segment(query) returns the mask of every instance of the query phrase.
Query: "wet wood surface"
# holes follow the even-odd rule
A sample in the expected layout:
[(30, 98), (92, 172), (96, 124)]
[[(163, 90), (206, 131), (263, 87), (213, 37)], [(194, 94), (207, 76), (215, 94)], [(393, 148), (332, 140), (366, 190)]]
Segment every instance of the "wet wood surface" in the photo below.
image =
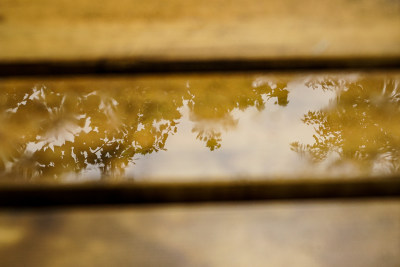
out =
[(398, 1), (386, 0), (360, 0), (356, 1), (338, 0), (323, 2), (313, 0), (299, 1), (291, 0), (281, 1), (241, 0), (227, 1), (223, 0), (211, 1), (163, 1), (159, 0), (139, 1), (101, 1), (85, 0), (77, 2), (41, 0), (35, 1), (21, 0), (17, 1), (3, 0), (0, 4), (0, 62), (5, 63), (48, 61), (52, 62), (84, 60), (99, 62), (103, 60), (128, 59), (132, 62), (155, 61), (219, 60), (233, 59), (252, 60), (321, 59), (340, 58), (347, 59), (368, 58), (373, 60), (385, 58), (400, 58), (400, 5)]
[[(399, 72), (326, 73), (321, 76), (310, 73), (284, 73), (273, 77), (258, 73), (248, 74), (124, 77), (22, 78), (0, 79), (3, 94), (1, 99), (2, 121), (0, 151), (3, 157), (14, 160), (2, 164), (10, 166), (2, 170), (0, 188), (0, 206), (26, 206), (31, 207), (121, 204), (177, 203), (266, 200), (283, 199), (381, 197), (400, 196), (399, 164), (398, 91)], [(192, 122), (211, 121), (216, 132), (219, 125), (229, 125), (229, 114), (240, 105), (243, 110), (252, 108), (262, 94), (272, 99), (264, 102), (266, 108), (280, 108), (273, 117), (253, 122), (236, 114), (238, 123), (247, 125), (240, 134), (229, 139), (228, 132), (234, 132), (236, 127), (226, 131), (219, 142), (228, 138), (219, 150), (207, 142), (198, 142), (191, 123), (187, 132), (181, 131), (186, 119), (179, 111), (186, 106), (178, 100), (187, 98), (188, 83), (192, 89), (189, 100), (202, 105), (190, 111)], [(297, 140), (314, 139), (313, 132), (295, 130), (305, 123), (300, 119), (313, 110), (311, 100), (317, 97), (325, 99), (314, 112), (332, 110), (325, 120), (330, 130), (319, 134), (321, 141), (330, 137), (331, 142), (316, 147), (317, 155), (303, 149), (295, 152), (292, 144)], [(158, 131), (153, 125), (157, 121), (179, 121), (176, 131), (166, 132), (162, 151), (153, 150), (161, 147), (157, 141)], [(54, 140), (49, 138), (53, 132), (71, 131), (66, 125), (86, 125), (86, 120), (91, 122), (88, 131), (75, 132), (73, 140), (57, 134)], [(341, 151), (349, 151), (332, 162), (327, 157), (317, 158), (324, 151)], [(317, 94), (320, 86), (330, 84), (337, 97)], [(270, 85), (277, 90), (254, 91), (249, 90), (257, 82)], [(114, 100), (113, 117), (109, 117), (99, 106)], [(268, 128), (258, 128), (258, 124), (274, 125), (274, 121), (286, 121), (285, 116), (291, 120), (283, 126)], [(112, 131), (116, 126), (127, 131), (132, 139), (125, 140)], [(164, 153), (169, 157), (142, 165), (142, 161)], [(94, 154), (108, 143), (104, 140), (116, 140), (114, 145), (99, 154)], [(26, 154), (27, 147), (41, 142), (45, 142), (30, 154)], [(276, 135), (292, 131), (294, 135), (279, 141)], [(358, 103), (377, 103), (370, 108), (356, 109)], [(117, 146), (135, 148), (131, 154), (119, 151)], [(247, 141), (239, 148), (234, 145), (239, 138)], [(139, 121), (146, 128), (152, 131), (139, 131)], [(96, 174), (83, 174), (90, 168), (96, 169)], [(152, 103), (158, 109), (149, 109), (146, 103)], [(388, 161), (383, 161), (379, 154), (387, 155)], [(331, 135), (340, 130), (340, 139)], [(287, 115), (286, 109), (293, 105), (294, 109)], [(268, 147), (272, 139), (276, 146), (272, 149)], [(253, 133), (258, 133), (263, 139), (255, 139)], [(54, 107), (57, 113), (42, 107)], [(77, 119), (85, 113), (89, 118)], [(123, 159), (127, 165), (117, 165)], [(208, 168), (209, 173), (203, 173), (204, 166)], [(108, 169), (101, 167), (109, 163)], [(322, 122), (318, 127), (326, 127)], [(269, 114), (270, 110), (260, 111)], [(109, 151), (115, 151), (112, 157)]]
[(252, 204), (173, 206), (132, 207), (126, 208), (115, 207), (109, 208), (31, 211), (23, 210), (5, 212), (0, 210), (0, 261), (2, 266), (38, 266), (42, 267), (85, 266), (272, 266), (381, 266), (394, 267), (400, 265), (399, 249), (400, 245), (400, 199), (384, 200), (306, 202), (275, 202)]
[[(62, 187), (41, 185), (31, 187), (8, 185), (1, 187), (0, 234), (0, 266), (164, 266), (400, 266), (400, 220), (399, 179), (380, 181), (309, 181), (274, 183), (234, 184), (148, 185), (83, 185)], [(312, 0), (299, 1), (225, 0), (208, 1), (150, 0), (146, 1), (110, 0), (99, 1), (1, 0), (0, 5), (0, 76), (28, 75), (183, 72), (191, 71), (312, 69), (337, 68), (398, 68), (400, 60), (400, 3), (394, 0), (335, 0), (327, 2)], [(115, 205), (133, 203), (227, 201), (303, 198), (372, 197), (397, 197), (393, 199), (338, 200), (254, 203), (200, 205), (134, 206), (122, 208)], [(40, 210), (4, 209), (4, 206), (42, 206), (84, 204), (115, 204), (111, 207), (61, 209), (47, 208)]]

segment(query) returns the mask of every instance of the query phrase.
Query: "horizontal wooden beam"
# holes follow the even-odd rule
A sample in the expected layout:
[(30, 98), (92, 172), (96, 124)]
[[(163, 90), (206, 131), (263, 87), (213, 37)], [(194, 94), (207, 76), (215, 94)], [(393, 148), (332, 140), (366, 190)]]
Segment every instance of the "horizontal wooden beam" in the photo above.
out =
[(178, 60), (223, 59), (295, 58), (354, 57), (381, 57), (400, 56), (399, 5), (398, 1), (368, 0), (351, 1), (347, 0), (333, 0), (329, 1), (307, 0), (302, 1), (292, 0), (206, 0), (202, 1), (192, 0), (146, 0), (102, 0), (100, 5), (96, 0), (82, 0), (78, 2), (43, 0), (18, 0), (18, 4), (11, 0), (2, 0), (0, 6), (0, 61), (80, 60), (81, 59), (130, 58), (152, 57)]

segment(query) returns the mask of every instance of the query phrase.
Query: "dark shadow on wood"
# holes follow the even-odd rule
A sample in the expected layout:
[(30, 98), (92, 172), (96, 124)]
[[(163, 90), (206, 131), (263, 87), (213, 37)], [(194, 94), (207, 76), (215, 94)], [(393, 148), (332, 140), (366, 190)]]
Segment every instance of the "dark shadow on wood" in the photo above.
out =
[(108, 183), (101, 183), (67, 184), (62, 185), (52, 184), (0, 184), (0, 208), (15, 207), (39, 207), (62, 206), (103, 205), (126, 204), (151, 204), (174, 203), (187, 203), (245, 201), (272, 200), (313, 199), (322, 199), (376, 197), (400, 197), (400, 180), (398, 176), (393, 178), (338, 180), (319, 179), (315, 180), (287, 180), (275, 181), (231, 182), (189, 183), (143, 183), (127, 182), (106, 184)]
[(150, 58), (132, 59), (76, 60), (70, 61), (20, 61), (0, 62), (0, 77), (10, 77), (17, 76), (21, 77), (38, 76), (58, 76), (112, 74), (110, 75), (123, 74), (139, 75), (150, 74), (193, 73), (249, 71), (299, 71), (354, 70), (400, 69), (400, 57), (377, 57), (343, 58), (335, 57), (333, 58), (287, 58), (265, 59), (228, 59), (182, 60), (154, 59)]

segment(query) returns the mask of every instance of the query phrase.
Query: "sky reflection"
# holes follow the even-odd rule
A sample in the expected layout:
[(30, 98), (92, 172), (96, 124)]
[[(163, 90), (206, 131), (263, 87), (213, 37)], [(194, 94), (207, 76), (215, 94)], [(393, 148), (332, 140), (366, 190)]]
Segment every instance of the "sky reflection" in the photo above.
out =
[(398, 173), (400, 164), (400, 136), (399, 75), (395, 74), (367, 74), (325, 75), (240, 75), (176, 76), (136, 78), (81, 79), (26, 81), (3, 80), (1, 84), (0, 105), (0, 177), (5, 180), (36, 181), (46, 180), (53, 181), (118, 180), (123, 179), (168, 181), (194, 179), (248, 179), (271, 178), (371, 176)]

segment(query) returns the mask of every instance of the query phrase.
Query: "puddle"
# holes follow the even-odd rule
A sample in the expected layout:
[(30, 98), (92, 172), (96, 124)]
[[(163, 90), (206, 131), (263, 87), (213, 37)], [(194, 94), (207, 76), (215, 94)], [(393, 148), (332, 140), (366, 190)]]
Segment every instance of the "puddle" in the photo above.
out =
[(162, 181), (218, 179), (242, 180), (247, 179), (316, 178), (368, 176), (382, 176), (396, 174), (400, 172), (400, 73), (359, 73), (341, 74), (329, 73), (316, 75), (306, 74), (264, 75), (260, 74), (159, 76), (139, 77), (129, 77), (1, 80), (0, 85), (0, 176), (2, 180), (75, 182), (102, 179), (109, 180)]

